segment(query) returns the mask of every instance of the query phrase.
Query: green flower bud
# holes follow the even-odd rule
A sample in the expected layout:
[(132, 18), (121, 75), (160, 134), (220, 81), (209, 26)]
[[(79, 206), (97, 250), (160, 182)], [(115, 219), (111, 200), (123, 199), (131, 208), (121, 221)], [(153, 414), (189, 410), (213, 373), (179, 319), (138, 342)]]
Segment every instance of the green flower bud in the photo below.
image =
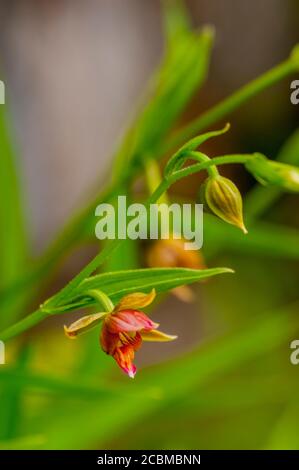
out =
[(211, 176), (205, 181), (200, 193), (202, 201), (206, 203), (211, 211), (213, 213), (226, 222), (234, 225), (240, 228), (245, 233), (247, 233), (243, 220), (242, 205), (242, 198), (238, 189), (232, 181), (227, 178), (218, 175), (216, 176)]
[(274, 161), (269, 160), (262, 156), (258, 156), (253, 158), (246, 163), (246, 168), (260, 183), (264, 184), (275, 185), (280, 187), (288, 191), (295, 192), (299, 192), (299, 168), (294, 166)]

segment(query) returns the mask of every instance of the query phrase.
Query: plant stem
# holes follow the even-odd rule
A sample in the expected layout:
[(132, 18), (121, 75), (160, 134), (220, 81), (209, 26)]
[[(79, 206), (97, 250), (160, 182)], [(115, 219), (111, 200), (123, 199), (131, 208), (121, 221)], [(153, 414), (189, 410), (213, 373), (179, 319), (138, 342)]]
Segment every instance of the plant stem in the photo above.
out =
[(108, 296), (103, 292), (99, 290), (94, 290), (96, 289), (92, 290), (89, 290), (86, 294), (93, 298), (102, 305), (107, 312), (112, 312), (114, 308), (114, 305)]
[(24, 318), (6, 329), (0, 334), (0, 338), (2, 341), (6, 341), (18, 335), (31, 328), (40, 322), (48, 316), (47, 313), (43, 312), (43, 311), (39, 309)]
[(77, 287), (83, 279), (88, 277), (101, 265), (105, 262), (108, 256), (112, 254), (123, 240), (116, 239), (105, 245), (101, 252), (97, 255), (76, 275), (59, 293), (55, 295), (52, 302), (47, 305), (53, 307), (61, 305), (67, 301), (71, 296), (73, 289)]
[[(205, 162), (210, 161), (210, 158), (206, 155), (200, 152), (192, 151), (191, 153), (190, 151), (190, 156), (194, 159), (200, 162)], [(214, 165), (212, 166), (207, 168), (207, 173), (208, 171), (209, 176), (214, 177), (220, 176), (216, 165)]]
[(288, 59), (242, 87), (230, 96), (204, 113), (196, 119), (175, 134), (162, 148), (162, 153), (165, 154), (185, 141), (188, 140), (197, 133), (219, 121), (238, 108), (251, 98), (293, 73), (297, 72), (297, 66), (295, 62), (292, 58)]
[(234, 155), (219, 156), (204, 162), (196, 164), (190, 166), (174, 172), (171, 176), (167, 181), (169, 184), (173, 184), (176, 181), (182, 178), (193, 174), (209, 168), (216, 165), (235, 164), (243, 164), (255, 157), (255, 154), (236, 154)]
[[(150, 194), (153, 194), (157, 188), (161, 184), (162, 178), (160, 168), (156, 160), (156, 159), (151, 158), (147, 158), (145, 161), (144, 165), (147, 185)], [(157, 201), (157, 203), (163, 203), (168, 204), (168, 197), (166, 192), (165, 191)]]

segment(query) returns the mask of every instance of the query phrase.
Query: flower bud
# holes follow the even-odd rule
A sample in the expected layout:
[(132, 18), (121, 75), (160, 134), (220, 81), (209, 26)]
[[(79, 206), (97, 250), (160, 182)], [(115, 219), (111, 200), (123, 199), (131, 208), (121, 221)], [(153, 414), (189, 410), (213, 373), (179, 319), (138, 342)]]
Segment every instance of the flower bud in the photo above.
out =
[(275, 185), (280, 187), (288, 191), (293, 192), (299, 192), (299, 168), (294, 166), (274, 161), (269, 160), (262, 156), (258, 156), (246, 162), (246, 168), (260, 183), (264, 184)]
[[(158, 240), (150, 245), (147, 255), (146, 261), (148, 266), (153, 267), (182, 267), (192, 269), (205, 269), (205, 263), (202, 255), (200, 251), (184, 250), (185, 239), (176, 239), (172, 237), (169, 239), (164, 239)], [(188, 286), (180, 286), (171, 291), (181, 300), (185, 302), (192, 302), (194, 299), (193, 290)]]
[(186, 241), (183, 239), (168, 238), (170, 239), (161, 239), (151, 244), (149, 249), (147, 252), (147, 264), (151, 267), (182, 267), (192, 269), (205, 269), (205, 264), (202, 256), (199, 251), (189, 250), (185, 250), (184, 245)]
[(204, 183), (204, 185), (201, 191), (201, 196), (204, 201), (212, 212), (227, 223), (232, 224), (240, 228), (245, 233), (247, 233), (243, 220), (242, 207), (242, 198), (238, 189), (232, 181), (227, 178), (218, 175), (216, 176), (210, 176)]

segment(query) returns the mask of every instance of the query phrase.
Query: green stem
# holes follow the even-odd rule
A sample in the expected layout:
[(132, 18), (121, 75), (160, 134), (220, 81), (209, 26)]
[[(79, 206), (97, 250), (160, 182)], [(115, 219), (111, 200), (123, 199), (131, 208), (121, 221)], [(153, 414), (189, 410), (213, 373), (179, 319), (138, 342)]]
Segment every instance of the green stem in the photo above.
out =
[(230, 96), (204, 113), (196, 119), (175, 134), (165, 145), (162, 149), (163, 155), (178, 146), (183, 142), (189, 140), (191, 137), (219, 121), (261, 92), (290, 75), (298, 70), (298, 66), (291, 56), (288, 60), (271, 69), (262, 75), (242, 87)]
[[(199, 152), (194, 151), (190, 152), (190, 157), (200, 162), (207, 162), (211, 160), (208, 156), (200, 152)], [(209, 176), (214, 177), (220, 176), (216, 165), (214, 165), (212, 166), (207, 168), (207, 173), (208, 171)]]
[(16, 336), (31, 328), (39, 323), (48, 316), (40, 308), (23, 319), (14, 324), (6, 329), (0, 334), (0, 338), (2, 341), (6, 341), (11, 338)]
[(174, 172), (171, 176), (167, 181), (168, 183), (172, 184), (176, 181), (180, 179), (193, 174), (199, 172), (203, 170), (207, 170), (211, 167), (216, 165), (235, 164), (244, 164), (250, 160), (250, 159), (255, 158), (256, 154), (235, 154), (233, 155), (219, 156), (204, 162), (196, 164), (190, 166)]
[[(144, 165), (147, 185), (150, 194), (153, 194), (157, 188), (158, 188), (161, 183), (162, 179), (160, 168), (156, 160), (152, 158), (147, 158), (145, 161)], [(168, 197), (166, 192), (161, 195), (161, 196), (157, 202), (160, 203), (164, 203), (168, 204)]]
[(70, 299), (73, 289), (79, 285), (82, 280), (90, 276), (99, 266), (103, 264), (110, 255), (118, 248), (119, 244), (122, 240), (115, 239), (106, 245), (99, 254), (92, 259), (68, 284), (57, 294), (51, 303), (51, 308), (60, 305), (66, 302), (69, 297)]
[(89, 290), (86, 294), (91, 297), (93, 298), (101, 304), (107, 312), (112, 312), (114, 308), (114, 305), (108, 296), (103, 292), (99, 290)]
[[(149, 194), (154, 194), (156, 189), (159, 188), (162, 181), (162, 176), (160, 168), (156, 160), (152, 159), (147, 159), (144, 165), (145, 166), (146, 178), (149, 191)], [(157, 204), (159, 204), (159, 211), (161, 219), (162, 220), (164, 216), (168, 217), (168, 212), (169, 200), (167, 192), (165, 190), (157, 200)], [(162, 231), (161, 236), (162, 238)]]

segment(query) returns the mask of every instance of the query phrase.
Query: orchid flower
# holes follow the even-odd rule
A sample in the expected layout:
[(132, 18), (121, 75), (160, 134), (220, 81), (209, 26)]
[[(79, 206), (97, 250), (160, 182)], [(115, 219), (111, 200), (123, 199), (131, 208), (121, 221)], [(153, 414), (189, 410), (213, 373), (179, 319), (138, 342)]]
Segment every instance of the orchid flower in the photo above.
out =
[(178, 336), (168, 335), (158, 330), (159, 324), (154, 322), (139, 309), (143, 308), (152, 303), (156, 295), (154, 288), (149, 294), (139, 293), (135, 293), (129, 294), (123, 297), (118, 304), (114, 307), (110, 300), (111, 311), (98, 313), (85, 316), (73, 323), (68, 327), (64, 326), (65, 334), (70, 338), (75, 338), (80, 334), (89, 330), (100, 323), (102, 323), (100, 338), (100, 343), (103, 351), (113, 357), (119, 366), (129, 377), (134, 378), (136, 371), (136, 367), (133, 363), (135, 353), (140, 347), (143, 341), (155, 341), (162, 342), (175, 340)]

